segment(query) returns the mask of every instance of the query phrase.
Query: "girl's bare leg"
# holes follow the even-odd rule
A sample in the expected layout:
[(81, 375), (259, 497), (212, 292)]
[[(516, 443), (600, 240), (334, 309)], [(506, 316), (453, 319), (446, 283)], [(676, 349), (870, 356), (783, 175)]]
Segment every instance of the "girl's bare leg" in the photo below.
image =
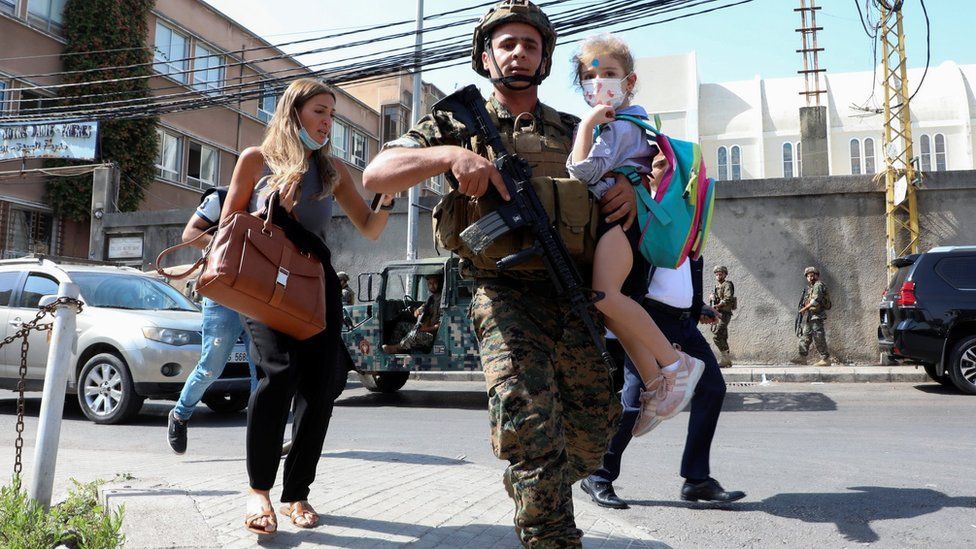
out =
[(618, 225), (601, 237), (595, 250), (593, 283), (594, 289), (604, 293), (605, 297), (596, 303), (597, 308), (605, 315), (608, 328), (616, 335), (637, 367), (642, 379), (647, 384), (660, 374), (660, 364), (670, 365), (678, 361), (679, 357), (670, 343), (644, 309), (629, 297), (621, 293), (622, 286), (631, 270), (633, 262), (633, 252), (624, 231)]

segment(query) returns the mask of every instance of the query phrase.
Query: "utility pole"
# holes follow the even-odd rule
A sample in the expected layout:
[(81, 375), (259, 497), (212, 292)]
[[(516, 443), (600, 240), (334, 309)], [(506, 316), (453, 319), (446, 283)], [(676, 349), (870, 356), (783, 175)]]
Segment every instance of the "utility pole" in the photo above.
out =
[(884, 104), (883, 112), (884, 120), (883, 148), (886, 167), (885, 171), (886, 223), (886, 253), (889, 281), (897, 270), (892, 264), (893, 260), (908, 253), (918, 253), (919, 235), (919, 225), (915, 190), (917, 174), (914, 167), (910, 110), (902, 10), (903, 1), (877, 0), (881, 12), (880, 35), (882, 48)]
[(801, 26), (795, 30), (801, 35), (801, 48), (795, 51), (803, 55), (803, 69), (797, 72), (804, 78), (804, 90), (799, 93), (805, 97), (805, 105), (799, 109), (801, 140), (794, 154), (802, 156), (799, 175), (803, 177), (814, 176), (826, 176), (830, 174), (828, 141), (827, 136), (827, 107), (821, 104), (821, 95), (825, 94), (826, 90), (821, 81), (821, 75), (827, 71), (819, 67), (819, 54), (825, 50), (818, 45), (818, 32), (824, 28), (817, 25), (816, 14), (821, 8), (817, 6), (815, 0), (800, 0), (800, 6), (793, 10), (801, 15)]
[[(415, 126), (421, 117), (422, 93), (422, 74), (420, 66), (423, 42), (422, 34), (423, 30), (423, 0), (417, 0), (416, 30), (415, 43), (415, 67), (413, 73), (413, 88), (411, 112), (411, 126)], [(419, 218), (419, 192), (418, 185), (413, 185), (408, 192), (408, 201), (407, 260), (417, 259), (417, 229)]]

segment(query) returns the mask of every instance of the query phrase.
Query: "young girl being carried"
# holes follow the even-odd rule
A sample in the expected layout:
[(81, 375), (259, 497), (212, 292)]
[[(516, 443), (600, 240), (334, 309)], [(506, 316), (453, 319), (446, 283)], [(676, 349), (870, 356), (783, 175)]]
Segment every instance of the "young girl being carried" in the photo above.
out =
[[(635, 437), (647, 433), (662, 421), (675, 416), (688, 405), (704, 367), (703, 362), (675, 349), (637, 300), (647, 294), (647, 277), (650, 266), (636, 248), (641, 232), (636, 224), (625, 232), (621, 224), (603, 222), (598, 229), (598, 241), (594, 258), (593, 288), (606, 296), (595, 304), (605, 317), (607, 326), (617, 337), (637, 368), (645, 388), (641, 396), (642, 407), (634, 429)], [(651, 161), (657, 153), (656, 147), (646, 139), (645, 131), (632, 122), (614, 119), (618, 113), (647, 118), (647, 113), (641, 106), (629, 104), (636, 82), (633, 57), (624, 41), (610, 35), (601, 35), (585, 40), (574, 60), (576, 78), (583, 90), (585, 99), (592, 108), (583, 118), (577, 131), (572, 153), (567, 163), (570, 176), (587, 183), (598, 200), (615, 182), (609, 171), (631, 165), (642, 175), (651, 175)]]

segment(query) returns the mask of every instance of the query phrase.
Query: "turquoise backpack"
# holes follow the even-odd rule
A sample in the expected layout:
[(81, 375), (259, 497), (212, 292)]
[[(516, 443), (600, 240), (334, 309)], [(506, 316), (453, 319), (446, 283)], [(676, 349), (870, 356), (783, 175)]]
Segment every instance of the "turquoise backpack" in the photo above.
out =
[(669, 138), (643, 118), (630, 115), (618, 115), (616, 119), (632, 122), (644, 130), (649, 141), (658, 147), (668, 160), (669, 166), (654, 197), (633, 167), (623, 167), (613, 170), (628, 177), (635, 186), (638, 208), (637, 219), (640, 229), (639, 251), (655, 267), (676, 269), (689, 257), (694, 260), (700, 256), (708, 237), (714, 205), (714, 180), (707, 178), (700, 147), (697, 143)]

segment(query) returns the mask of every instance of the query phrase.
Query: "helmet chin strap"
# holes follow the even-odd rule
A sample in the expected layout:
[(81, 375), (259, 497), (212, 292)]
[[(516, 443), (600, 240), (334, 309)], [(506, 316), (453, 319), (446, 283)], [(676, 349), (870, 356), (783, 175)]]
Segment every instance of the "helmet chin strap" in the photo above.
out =
[[(543, 79), (541, 75), (543, 66), (544, 66), (547, 58), (543, 57), (542, 61), (533, 76), (527, 76), (515, 75), (489, 79), (492, 84), (501, 84), (507, 88), (514, 91), (522, 91), (530, 88), (535, 85), (540, 85)], [(495, 69), (496, 73), (501, 74), (502, 72), (495, 58), (494, 52), (491, 45), (490, 40), (486, 40), (485, 50)], [(511, 85), (516, 82), (521, 82), (527, 85), (518, 87)]]

